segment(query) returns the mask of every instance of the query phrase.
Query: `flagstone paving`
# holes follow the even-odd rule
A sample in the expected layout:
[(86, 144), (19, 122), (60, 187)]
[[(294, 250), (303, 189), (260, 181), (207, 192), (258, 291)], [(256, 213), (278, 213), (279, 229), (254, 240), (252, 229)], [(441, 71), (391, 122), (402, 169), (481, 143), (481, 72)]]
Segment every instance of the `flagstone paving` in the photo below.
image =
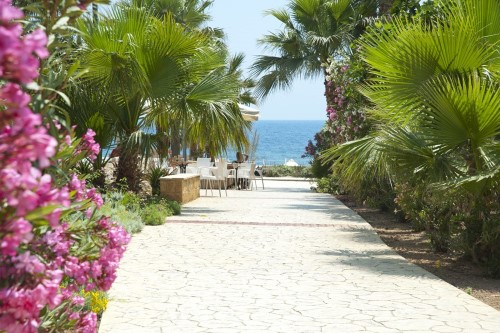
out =
[(118, 277), (110, 293), (110, 301), (101, 322), (99, 333), (256, 332), (500, 332), (500, 313), (401, 257), (383, 243), (369, 224), (332, 197), (311, 192), (309, 182), (290, 182), (266, 181), (266, 189), (255, 191), (228, 191), (228, 197), (203, 197), (184, 206), (182, 215), (170, 218), (164, 226), (147, 227), (139, 234), (134, 236), (118, 271)]

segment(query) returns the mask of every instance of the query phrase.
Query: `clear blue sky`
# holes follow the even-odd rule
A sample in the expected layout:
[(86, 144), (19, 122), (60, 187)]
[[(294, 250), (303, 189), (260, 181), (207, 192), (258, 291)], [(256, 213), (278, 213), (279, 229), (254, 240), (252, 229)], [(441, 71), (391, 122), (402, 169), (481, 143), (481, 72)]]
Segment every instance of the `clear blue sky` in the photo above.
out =
[[(269, 16), (265, 16), (264, 12), (269, 9), (284, 8), (287, 2), (286, 0), (215, 0), (209, 12), (213, 18), (210, 26), (223, 28), (227, 36), (227, 40), (231, 53), (244, 53), (246, 57), (245, 67), (249, 68), (257, 55), (268, 54), (257, 44), (257, 40), (267, 33), (279, 30), (281, 27), (278, 21)], [(296, 80), (291, 90), (273, 92), (264, 102), (257, 105), (261, 112), (261, 120), (326, 120), (326, 103), (323, 95), (324, 89), (322, 80), (319, 76), (316, 80)]]

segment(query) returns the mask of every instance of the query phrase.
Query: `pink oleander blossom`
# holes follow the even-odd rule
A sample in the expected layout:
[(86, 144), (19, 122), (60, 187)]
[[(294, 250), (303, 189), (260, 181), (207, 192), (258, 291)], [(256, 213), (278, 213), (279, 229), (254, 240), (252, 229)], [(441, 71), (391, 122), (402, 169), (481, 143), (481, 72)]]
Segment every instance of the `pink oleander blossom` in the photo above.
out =
[(7, 0), (0, 0), (0, 24), (4, 24), (8, 23), (13, 20), (22, 18), (24, 16), (22, 11), (16, 7), (12, 6), (11, 1)]
[(76, 332), (79, 333), (95, 333), (97, 329), (97, 316), (94, 312), (90, 312), (81, 317), (81, 318), (77, 324), (77, 328)]
[(44, 58), (48, 56), (48, 52), (46, 48), (47, 40), (44, 31), (37, 30), (28, 35), (22, 36), (22, 29), (20, 24), (11, 24), (0, 26), (0, 36), (3, 41), (0, 45), (2, 51), (0, 53), (0, 75), (6, 79), (23, 83), (29, 83), (38, 76), (39, 58)]
[[(29, 107), (31, 97), (23, 91), (23, 84), (29, 83), (38, 76), (39, 59), (48, 57), (46, 34), (40, 29), (24, 35), (22, 24), (12, 21), (22, 18), (22, 12), (11, 4), (11, 0), (0, 0), (0, 80), (3, 84), (0, 88), (0, 282), (0, 331), (9, 333), (16, 332), (37, 332), (43, 319), (40, 314), (46, 310), (61, 311), (60, 315), (75, 319), (74, 332), (96, 332), (96, 314), (82, 310), (82, 300), (74, 297), (83, 288), (89, 291), (97, 288), (108, 290), (116, 277), (116, 270), (130, 237), (122, 227), (106, 218), (94, 217), (93, 211), (103, 204), (101, 195), (75, 175), (62, 179), (54, 178), (47, 173), (47, 168), (56, 164), (54, 157), (58, 149), (73, 149), (71, 136), (64, 133), (61, 124), (55, 122), (53, 126), (48, 126), (42, 116), (33, 112)], [(95, 132), (89, 129), (80, 142), (79, 149), (83, 156), (94, 160), (99, 152), (99, 145), (94, 141)], [(59, 130), (58, 139), (48, 134), (48, 127)]]
[(94, 138), (96, 134), (92, 129), (88, 129), (86, 133), (82, 138), (80, 145), (76, 150), (76, 154), (80, 153), (83, 151), (87, 152), (88, 156), (89, 159), (93, 161), (96, 159), (100, 151), (100, 147), (98, 143), (95, 142)]

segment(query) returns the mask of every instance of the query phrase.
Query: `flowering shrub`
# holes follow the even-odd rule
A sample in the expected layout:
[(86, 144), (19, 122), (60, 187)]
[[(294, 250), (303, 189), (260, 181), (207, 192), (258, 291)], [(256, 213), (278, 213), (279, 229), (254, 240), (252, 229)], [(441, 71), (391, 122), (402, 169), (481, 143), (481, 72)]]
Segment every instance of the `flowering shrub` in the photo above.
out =
[[(313, 157), (312, 163), (312, 173), (317, 178), (326, 177), (331, 174), (331, 169), (332, 163), (326, 163), (319, 158), (324, 151), (334, 146), (363, 137), (368, 133), (369, 127), (364, 110), (368, 103), (367, 99), (357, 90), (359, 86), (366, 78), (368, 72), (356, 53), (350, 57), (339, 60), (332, 59), (329, 63), (323, 64), (326, 73), (325, 80), (325, 95), (327, 103), (326, 114), (327, 117), (325, 125), (322, 130), (315, 135), (314, 140), (309, 140), (302, 157), (310, 156)], [(334, 180), (327, 180), (327, 182), (337, 182)]]
[(107, 293), (98, 291), (86, 292), (85, 291), (81, 294), (85, 299), (86, 308), (97, 314), (101, 314), (106, 310), (108, 302), (108, 299), (106, 294)]
[(358, 85), (365, 79), (366, 71), (357, 57), (354, 56), (348, 60), (332, 61), (326, 69), (327, 74), (325, 88), (325, 94), (327, 101), (327, 125), (332, 137), (333, 144), (339, 144), (363, 137), (367, 132), (369, 126), (367, 125), (364, 109), (367, 104), (367, 100), (357, 91)]
[(23, 18), (22, 12), (11, 5), (10, 0), (0, 0), (0, 90), (0, 331), (13, 332), (34, 332), (55, 331), (96, 332), (96, 313), (84, 310), (85, 300), (77, 294), (83, 289), (88, 292), (110, 289), (118, 264), (130, 237), (124, 229), (105, 217), (95, 218), (94, 210), (102, 205), (102, 199), (95, 189), (87, 187), (84, 180), (80, 180), (76, 175), (69, 175), (57, 180), (48, 173), (52, 169), (61, 169), (62, 164), (70, 165), (85, 156), (92, 158), (99, 152), (91, 130), (80, 140), (62, 132), (55, 137), (50, 135), (39, 114), (33, 113), (29, 107), (31, 97), (24, 92), (21, 85), (29, 83), (38, 76), (39, 60), (48, 56), (46, 35), (41, 29), (23, 35), (23, 25), (12, 20)]

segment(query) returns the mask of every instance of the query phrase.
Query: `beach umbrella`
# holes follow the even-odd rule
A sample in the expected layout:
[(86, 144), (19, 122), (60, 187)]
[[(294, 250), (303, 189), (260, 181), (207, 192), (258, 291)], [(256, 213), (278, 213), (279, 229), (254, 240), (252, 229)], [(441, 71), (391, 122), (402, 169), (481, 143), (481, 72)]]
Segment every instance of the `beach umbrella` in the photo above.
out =
[(239, 107), (244, 119), (248, 121), (256, 121), (259, 119), (260, 111), (257, 109), (252, 108), (248, 106), (242, 104), (238, 104)]
[(286, 161), (288, 160), (285, 160), (285, 164), (283, 165), (288, 166), (299, 166), (299, 165), (295, 160), (291, 159), (290, 160)]

